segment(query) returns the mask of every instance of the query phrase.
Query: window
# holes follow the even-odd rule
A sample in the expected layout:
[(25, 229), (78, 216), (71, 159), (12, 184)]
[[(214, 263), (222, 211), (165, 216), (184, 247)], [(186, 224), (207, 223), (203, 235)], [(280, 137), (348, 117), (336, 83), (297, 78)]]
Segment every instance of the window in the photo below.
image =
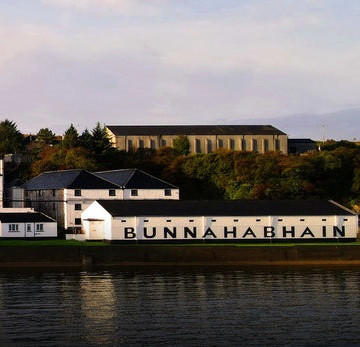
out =
[(56, 191), (54, 188), (52, 191), (52, 196), (55, 197), (56, 195)]
[(269, 143), (268, 139), (264, 139), (264, 152), (268, 152), (269, 150)]
[(212, 219), (211, 222), (216, 222), (216, 219)]
[(77, 211), (82, 210), (82, 205), (80, 204), (75, 204), (75, 210)]
[(110, 189), (109, 192), (109, 196), (116, 196), (116, 192), (115, 189)]
[(164, 147), (167, 145), (166, 141), (167, 140), (163, 139), (161, 141), (161, 146)]
[(344, 218), (343, 221), (348, 221), (348, 219), (346, 218)]
[(229, 148), (230, 150), (234, 150), (235, 148), (235, 143), (234, 139), (229, 139)]
[(246, 151), (246, 141), (247, 140), (243, 139), (241, 140), (242, 150), (242, 151)]
[(189, 222), (194, 222), (194, 220), (192, 219), (190, 219)]
[(52, 209), (55, 210), (56, 208), (56, 206), (54, 202), (52, 205)]
[(75, 192), (75, 196), (81, 196), (81, 190), (80, 189), (76, 189)]
[(155, 149), (155, 140), (151, 139), (150, 142), (150, 147), (151, 149)]
[(131, 196), (138, 196), (138, 190), (136, 189), (132, 189), (131, 192)]
[(211, 153), (212, 151), (212, 141), (209, 139), (206, 140), (207, 146), (207, 153)]
[(165, 189), (165, 196), (171, 196), (171, 189)]
[(223, 148), (223, 140), (222, 139), (218, 139), (218, 148)]
[(122, 223), (126, 222), (126, 220), (121, 220)]
[(256, 222), (260, 222), (262, 220), (260, 219), (256, 219)]
[(149, 220), (145, 219), (144, 218), (144, 223), (149, 222)]
[(236, 222), (240, 221), (237, 219), (232, 220), (235, 222)]
[(32, 231), (31, 228), (31, 224), (27, 224), (26, 230), (28, 231), (26, 232), (31, 232)]
[(283, 219), (278, 219), (278, 221), (283, 221)]
[(252, 142), (253, 146), (253, 152), (258, 152), (258, 141), (255, 139), (254, 138)]
[(75, 225), (81, 225), (81, 218), (75, 218)]
[(9, 224), (8, 229), (9, 232), (18, 232), (18, 224)]
[(139, 140), (139, 148), (142, 149), (144, 148), (144, 140), (140, 139)]
[(303, 218), (301, 218), (300, 221), (305, 221), (305, 219)]
[(326, 221), (326, 219), (322, 219), (322, 221)]
[(171, 222), (171, 220), (166, 220), (166, 222)]
[(195, 152), (197, 153), (201, 153), (201, 144), (200, 139), (195, 139)]
[(133, 152), (133, 141), (132, 140), (128, 140), (127, 143), (128, 150), (127, 148), (127, 150), (131, 152), (132, 150)]
[(36, 231), (40, 232), (43, 231), (44, 231), (43, 224), (36, 224)]

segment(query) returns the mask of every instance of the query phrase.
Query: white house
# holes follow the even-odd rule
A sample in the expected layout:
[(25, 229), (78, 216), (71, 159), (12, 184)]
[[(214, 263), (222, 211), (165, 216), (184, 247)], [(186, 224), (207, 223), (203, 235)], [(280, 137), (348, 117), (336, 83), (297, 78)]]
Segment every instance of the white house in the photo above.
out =
[(32, 209), (28, 208), (0, 208), (0, 238), (55, 238), (57, 237), (57, 224), (55, 220), (42, 213), (36, 212)]
[(37, 210), (45, 213), (58, 221), (60, 227), (66, 230), (80, 230), (81, 226), (81, 213), (94, 201), (100, 199), (179, 199), (179, 188), (137, 169), (129, 169), (127, 170), (118, 170), (94, 173), (89, 172), (85, 170), (70, 170), (45, 172), (35, 177), (27, 182), (20, 188), (24, 190), (25, 202), (26, 206), (35, 208)]
[(346, 208), (332, 201), (317, 200), (285, 201), (270, 201), (248, 200), (226, 201), (183, 201), (179, 200), (165, 201), (155, 200), (151, 201), (99, 200), (94, 202), (83, 212), (81, 217), (86, 239), (91, 240), (101, 240), (129, 242), (134, 241), (155, 241), (162, 242), (189, 241), (194, 242), (205, 241), (209, 242), (275, 240), (355, 240), (358, 228), (358, 216)]

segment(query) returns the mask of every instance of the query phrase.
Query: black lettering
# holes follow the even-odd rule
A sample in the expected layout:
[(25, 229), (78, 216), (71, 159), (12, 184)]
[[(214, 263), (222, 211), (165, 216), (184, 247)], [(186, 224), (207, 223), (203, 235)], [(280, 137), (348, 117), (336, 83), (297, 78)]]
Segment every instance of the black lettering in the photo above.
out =
[(156, 227), (153, 227), (152, 230), (152, 234), (149, 235), (147, 231), (147, 227), (144, 227), (144, 238), (154, 238), (156, 235)]
[(168, 229), (170, 228), (164, 227), (164, 238), (168, 238), (168, 234), (171, 238), (176, 238), (176, 227), (173, 227), (173, 230)]
[(308, 235), (314, 238), (315, 237), (311, 230), (310, 231), (309, 227), (306, 227), (306, 228), (303, 233), (302, 233), (300, 237), (302, 238), (307, 235)]
[(345, 237), (345, 226), (342, 226), (340, 230), (337, 226), (334, 226), (333, 229), (333, 235), (334, 237), (338, 237), (338, 235), (341, 237)]
[(327, 234), (326, 226), (323, 226), (322, 229), (322, 235), (324, 238), (328, 235)]
[(228, 229), (225, 225), (224, 230), (224, 238), (228, 238), (228, 235), (231, 234), (232, 236), (232, 238), (236, 238), (236, 227), (232, 227), (234, 228), (232, 230), (228, 230)]
[(136, 234), (133, 227), (125, 227), (124, 229), (125, 239), (132, 239), (136, 238)]
[(198, 237), (196, 235), (196, 227), (193, 227), (193, 230), (189, 229), (191, 228), (185, 227), (184, 230), (184, 238), (188, 238), (188, 236), (189, 234), (191, 238), (194, 238)]
[(287, 234), (290, 234), (293, 239), (295, 236), (295, 227), (293, 226), (290, 227), (290, 230), (287, 230), (285, 225), (284, 227), (283, 225), (283, 238), (287, 238)]
[(256, 238), (256, 236), (252, 229), (249, 227), (248, 228), (244, 234), (243, 234), (242, 238), (244, 238), (249, 235), (254, 236), (252, 237)]
[(275, 228), (272, 226), (265, 226), (264, 229), (264, 238), (274, 238), (275, 236), (275, 231), (274, 233)]
[(214, 238), (218, 238), (217, 237), (211, 229), (212, 228), (208, 228), (205, 232), (203, 236), (203, 238), (208, 237), (206, 236), (210, 236)]

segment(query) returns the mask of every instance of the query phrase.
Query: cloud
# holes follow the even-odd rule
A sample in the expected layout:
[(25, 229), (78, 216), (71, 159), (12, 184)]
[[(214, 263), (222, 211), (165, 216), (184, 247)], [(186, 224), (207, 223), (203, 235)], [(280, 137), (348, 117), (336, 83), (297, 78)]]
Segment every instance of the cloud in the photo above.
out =
[(43, 3), (47, 5), (51, 5), (63, 8), (67, 8), (85, 11), (89, 11), (104, 14), (111, 14), (130, 15), (153, 16), (158, 15), (162, 12), (160, 8), (166, 4), (167, 0), (42, 0)]

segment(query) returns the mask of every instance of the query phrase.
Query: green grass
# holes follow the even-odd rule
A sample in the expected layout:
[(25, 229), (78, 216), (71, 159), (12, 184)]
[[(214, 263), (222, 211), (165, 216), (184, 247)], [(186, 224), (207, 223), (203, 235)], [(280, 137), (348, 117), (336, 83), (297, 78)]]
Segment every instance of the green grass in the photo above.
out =
[[(123, 246), (142, 247), (151, 246), (174, 247), (178, 246), (195, 247), (222, 247), (226, 246), (237, 247), (284, 247), (307, 246), (360, 246), (360, 240), (355, 242), (329, 242), (285, 243), (183, 243), (167, 243), (169, 244), (160, 243), (122, 244), (111, 244), (112, 246), (123, 247)], [(108, 247), (110, 244), (102, 241), (84, 241), (84, 242), (73, 240), (0, 240), (0, 247), (3, 246), (79, 246), (83, 247), (100, 246), (104, 246)]]

